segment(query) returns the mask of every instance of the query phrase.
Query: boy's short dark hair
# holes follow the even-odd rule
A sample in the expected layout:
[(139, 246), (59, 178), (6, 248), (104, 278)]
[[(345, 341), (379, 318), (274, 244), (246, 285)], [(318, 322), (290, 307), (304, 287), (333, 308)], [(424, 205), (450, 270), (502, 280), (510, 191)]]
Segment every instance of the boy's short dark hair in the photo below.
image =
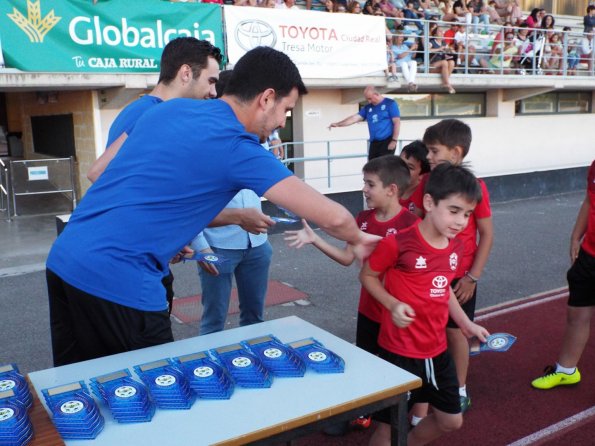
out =
[(466, 166), (460, 165), (454, 165), (447, 162), (443, 162), (436, 166), (431, 172), (425, 187), (424, 193), (431, 196), (435, 204), (442, 200), (454, 195), (461, 195), (471, 202), (479, 203), (482, 198), (481, 188), (475, 176)]
[(408, 166), (406, 164), (400, 157), (392, 155), (385, 155), (380, 157), (374, 158), (366, 163), (362, 170), (364, 173), (377, 174), (385, 188), (393, 184), (397, 185), (400, 196), (410, 183), (410, 174)]
[(232, 95), (244, 102), (249, 102), (259, 94), (270, 88), (274, 89), (277, 95), (277, 100), (288, 96), (295, 87), (300, 96), (306, 94), (307, 90), (303, 82), (298, 69), (287, 55), (270, 47), (261, 46), (253, 49), (244, 54), (234, 66), (233, 73), (229, 80), (225, 91), (227, 95)]
[(224, 70), (219, 73), (219, 77), (217, 81), (215, 86), (217, 95), (217, 98), (220, 98), (224, 93), (226, 89), (227, 84), (232, 73), (232, 70)]
[(468, 125), (457, 119), (445, 119), (427, 128), (423, 137), (423, 141), (426, 145), (435, 144), (441, 144), (446, 146), (451, 149), (459, 145), (463, 150), (463, 158), (468, 154), (472, 138), (471, 130)]
[(421, 175), (430, 171), (430, 166), (427, 158), (428, 152), (426, 145), (420, 140), (416, 140), (403, 147), (401, 153), (406, 155), (407, 158), (413, 158), (420, 162), (421, 170)]
[(191, 67), (194, 77), (198, 77), (201, 71), (207, 67), (209, 57), (211, 57), (221, 64), (222, 58), (220, 49), (216, 47), (206, 40), (200, 40), (193, 37), (179, 37), (170, 41), (165, 47), (161, 56), (160, 69), (160, 74), (158, 82), (167, 85), (174, 80), (181, 66), (186, 64)]

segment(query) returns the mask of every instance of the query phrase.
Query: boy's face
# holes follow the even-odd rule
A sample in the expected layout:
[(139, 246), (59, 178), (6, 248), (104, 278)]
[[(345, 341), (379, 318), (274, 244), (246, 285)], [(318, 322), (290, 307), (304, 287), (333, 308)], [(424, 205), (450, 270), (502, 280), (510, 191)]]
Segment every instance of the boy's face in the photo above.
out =
[(451, 148), (443, 144), (437, 143), (427, 143), (426, 146), (428, 150), (427, 158), (430, 165), (430, 169), (434, 169), (437, 165), (443, 162), (449, 162), (452, 164), (457, 165), (462, 162), (462, 149), (458, 146)]
[(364, 185), (362, 189), (368, 208), (379, 208), (386, 207), (390, 201), (396, 198), (396, 185), (391, 185), (385, 187), (377, 174), (364, 172), (363, 177)]
[(405, 153), (401, 153), (400, 157), (406, 164), (409, 169), (410, 173), (410, 185), (415, 185), (419, 183), (419, 179), (421, 172), (421, 162), (412, 156), (408, 158)]
[(424, 207), (426, 211), (426, 218), (430, 219), (434, 228), (440, 234), (450, 239), (454, 238), (458, 234), (467, 226), (469, 219), (477, 203), (471, 202), (466, 198), (459, 194), (449, 196), (436, 204), (430, 195), (426, 194), (424, 197)]

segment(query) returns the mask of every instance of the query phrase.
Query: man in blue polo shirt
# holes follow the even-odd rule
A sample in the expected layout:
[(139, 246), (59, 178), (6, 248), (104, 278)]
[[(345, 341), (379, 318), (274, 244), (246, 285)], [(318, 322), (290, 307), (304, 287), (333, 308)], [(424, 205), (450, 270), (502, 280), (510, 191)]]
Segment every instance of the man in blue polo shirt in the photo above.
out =
[(144, 113), (120, 151), (74, 211), (66, 227), (54, 244), (48, 256), (46, 273), (50, 306), (52, 343), (55, 365), (66, 364), (173, 341), (162, 278), (166, 274), (169, 260), (175, 255), (220, 212), (239, 190), (247, 188), (277, 204), (313, 222), (334, 237), (351, 243), (360, 257), (367, 256), (378, 238), (361, 232), (347, 209), (320, 194), (300, 180), (260, 145), (273, 130), (285, 125), (287, 112), (294, 108), (300, 96), (307, 92), (296, 67), (285, 54), (268, 47), (259, 47), (246, 53), (235, 66), (222, 100), (198, 101), (191, 99), (171, 99)]
[(368, 125), (370, 140), (368, 156), (368, 160), (382, 156), (395, 153), (400, 129), (400, 112), (397, 104), (393, 99), (383, 97), (373, 86), (367, 86), (364, 91), (365, 98), (369, 103), (357, 113), (337, 122), (329, 124), (329, 130), (334, 127), (345, 127), (366, 120)]

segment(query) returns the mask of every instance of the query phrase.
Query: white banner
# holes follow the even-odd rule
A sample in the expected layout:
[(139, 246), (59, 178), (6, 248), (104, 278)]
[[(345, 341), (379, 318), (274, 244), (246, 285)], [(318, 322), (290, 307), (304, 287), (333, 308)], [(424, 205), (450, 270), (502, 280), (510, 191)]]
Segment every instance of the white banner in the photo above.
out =
[(235, 64), (244, 53), (257, 46), (269, 46), (287, 54), (297, 66), (303, 78), (352, 78), (379, 72), (387, 68), (385, 24), (384, 17), (346, 14), (331, 14), (317, 11), (225, 6), (224, 13), (229, 63)]

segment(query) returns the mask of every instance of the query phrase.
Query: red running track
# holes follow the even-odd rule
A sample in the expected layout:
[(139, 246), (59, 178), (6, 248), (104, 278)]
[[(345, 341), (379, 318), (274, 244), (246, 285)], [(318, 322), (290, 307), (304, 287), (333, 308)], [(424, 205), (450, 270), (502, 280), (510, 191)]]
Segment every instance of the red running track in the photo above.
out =
[[(472, 408), (466, 413), (463, 428), (432, 443), (433, 446), (499, 446), (503, 445), (526, 446), (530, 445), (551, 446), (567, 445), (580, 446), (595, 445), (595, 349), (595, 342), (589, 342), (579, 365), (583, 381), (577, 386), (558, 388), (547, 391), (539, 391), (530, 386), (531, 380), (540, 375), (544, 367), (556, 361), (565, 324), (567, 289), (560, 289), (478, 312), (477, 321), (492, 332), (507, 332), (517, 336), (517, 341), (508, 352), (496, 353), (483, 353), (472, 358), (467, 386), (472, 398)], [(311, 435), (295, 442), (295, 446), (324, 445), (335, 446), (366, 445), (374, 426), (365, 432), (352, 432), (342, 437), (329, 437), (322, 434)]]

